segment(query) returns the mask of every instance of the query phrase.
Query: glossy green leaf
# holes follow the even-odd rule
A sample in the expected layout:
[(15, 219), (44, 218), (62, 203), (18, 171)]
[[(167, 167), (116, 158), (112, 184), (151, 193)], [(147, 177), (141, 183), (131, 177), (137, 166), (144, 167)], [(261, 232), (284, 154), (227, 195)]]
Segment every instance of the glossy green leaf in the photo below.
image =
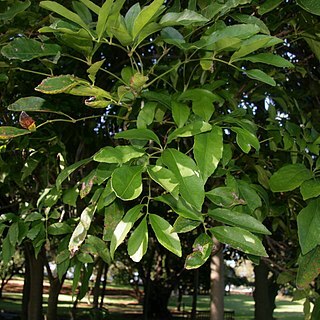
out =
[(216, 208), (218, 209), (209, 210), (208, 213), (209, 216), (218, 221), (229, 225), (243, 228), (251, 232), (269, 235), (271, 234), (269, 230), (259, 221), (250, 215), (222, 208)]
[(243, 200), (239, 199), (239, 197), (235, 191), (235, 189), (231, 187), (218, 187), (206, 192), (206, 197), (213, 203), (218, 206), (229, 208), (236, 205), (243, 204), (245, 204)]
[(93, 2), (89, 0), (78, 0), (85, 5), (92, 11), (96, 14), (98, 15), (100, 11), (100, 7), (98, 6)]
[(15, 246), (17, 244), (19, 236), (19, 225), (17, 221), (10, 226), (8, 230), (8, 234), (9, 240), (12, 246)]
[(64, 222), (56, 222), (58, 223), (51, 224), (48, 228), (48, 234), (55, 235), (60, 235), (65, 234), (72, 233), (73, 229), (72, 230), (71, 226)]
[(179, 187), (180, 193), (184, 200), (194, 206), (197, 210), (201, 211), (204, 198), (204, 183), (200, 175), (199, 169), (191, 158), (177, 150), (169, 148), (167, 148), (163, 153), (161, 158), (163, 162), (176, 176), (179, 182)]
[(179, 216), (173, 225), (173, 232), (180, 233), (184, 233), (189, 232), (193, 230), (198, 227), (201, 223), (200, 221), (193, 220), (187, 219), (181, 216)]
[(150, 214), (149, 217), (150, 222), (153, 230), (154, 231), (157, 238), (161, 245), (179, 257), (181, 257), (182, 256), (181, 245), (179, 237), (177, 233), (173, 231), (173, 229), (171, 225), (166, 220), (159, 216), (154, 214)]
[(28, 0), (24, 1), (14, 1), (9, 4), (11, 5), (7, 5), (5, 11), (0, 13), (0, 20), (8, 21), (9, 20), (13, 19), (15, 16), (24, 11), (30, 6), (31, 2)]
[(167, 142), (168, 143), (172, 142), (175, 139), (179, 137), (189, 137), (205, 132), (209, 131), (213, 128), (212, 127), (208, 122), (200, 121), (195, 121), (193, 122), (188, 124), (180, 128), (178, 128), (168, 135)]
[(92, 235), (88, 235), (86, 242), (86, 244), (88, 244), (92, 245), (97, 252), (100, 257), (101, 257), (103, 261), (110, 265), (111, 263), (111, 258), (109, 250), (105, 241), (104, 241), (98, 237)]
[(72, 1), (72, 6), (74, 10), (84, 22), (88, 25), (92, 23), (92, 15), (90, 11), (87, 6), (79, 1)]
[(320, 194), (320, 180), (316, 179), (311, 179), (306, 181), (305, 181), (301, 184), (300, 189), (301, 195), (303, 196), (303, 200), (306, 200), (312, 198), (318, 197)]
[(139, 129), (146, 128), (151, 124), (152, 124), (154, 118), (157, 105), (157, 103), (155, 102), (148, 102), (141, 106), (141, 109), (137, 117), (137, 128)]
[(183, 10), (185, 11), (179, 12), (171, 12), (167, 13), (161, 18), (160, 23), (163, 26), (171, 26), (178, 25), (189, 26), (194, 24), (198, 24), (202, 25), (209, 21), (208, 20), (208, 19), (196, 12), (188, 9)]
[(272, 86), (275, 86), (276, 84), (275, 80), (264, 72), (258, 69), (253, 69), (249, 70), (246, 70), (245, 72), (248, 77), (252, 79), (257, 80), (261, 82), (265, 83)]
[(258, 152), (260, 148), (260, 144), (258, 138), (251, 132), (245, 129), (238, 127), (231, 127), (232, 131), (236, 132), (236, 139), (237, 143), (244, 153), (249, 153), (252, 145), (256, 150)]
[(139, 262), (145, 254), (147, 250), (148, 244), (148, 231), (146, 217), (140, 222), (140, 223), (138, 227), (134, 230), (130, 237), (128, 241), (128, 253), (131, 259), (135, 262)]
[(165, 0), (153, 0), (150, 5), (144, 7), (139, 13), (135, 19), (133, 24), (132, 31), (132, 35), (135, 40), (137, 36), (142, 30), (153, 18), (157, 13), (163, 4)]
[(110, 246), (110, 253), (113, 260), (114, 254), (114, 253), (120, 244), (122, 243), (134, 224), (140, 216), (141, 215), (141, 211), (144, 206), (145, 205), (140, 204), (135, 206), (128, 211), (123, 218), (118, 224), (115, 229), (112, 236)]
[(101, 149), (94, 155), (93, 160), (98, 161), (96, 162), (115, 163), (122, 164), (127, 162), (133, 159), (135, 159), (143, 156), (145, 153), (143, 149), (138, 149), (131, 146), (118, 146), (114, 148), (109, 146), (108, 146)]
[(207, 235), (206, 233), (201, 233), (195, 240), (192, 247), (193, 248), (193, 252), (186, 257), (185, 266), (185, 268), (189, 270), (192, 269), (198, 268), (205, 263), (210, 256), (212, 251), (213, 246), (213, 242), (212, 238)]
[(93, 159), (91, 158), (88, 158), (81, 160), (63, 169), (58, 176), (56, 180), (56, 185), (57, 189), (60, 189), (62, 182), (68, 178), (72, 173), (80, 167), (87, 164), (88, 163)]
[(217, 126), (213, 126), (210, 132), (203, 133), (195, 136), (194, 141), (194, 155), (197, 165), (200, 169), (200, 173), (204, 182), (213, 174), (217, 167), (219, 162), (222, 158), (223, 146), (223, 140), (222, 129)]
[(271, 53), (261, 53), (255, 55), (243, 57), (241, 60), (246, 60), (255, 63), (262, 63), (274, 66), (279, 67), (293, 68), (294, 66), (291, 62), (281, 57), (282, 56), (275, 55)]
[(320, 16), (320, 2), (316, 0), (297, 0), (297, 4), (302, 8), (307, 11), (313, 14)]
[(320, 273), (320, 246), (318, 246), (305, 255), (300, 255), (299, 259), (298, 260), (298, 264), (299, 266), (297, 275), (296, 282), (298, 288), (308, 288), (310, 284)]
[(94, 214), (96, 210), (96, 206), (94, 205), (89, 205), (89, 206), (85, 208), (82, 212), (80, 216), (80, 220), (78, 224), (74, 230), (70, 239), (68, 248), (71, 253), (74, 254), (79, 248), (85, 239), (87, 235), (87, 231), (89, 230)]
[(161, 39), (165, 42), (169, 44), (174, 45), (180, 48), (182, 48), (181, 44), (187, 43), (186, 42), (183, 36), (179, 31), (172, 27), (166, 27), (161, 30)]
[(151, 130), (144, 128), (140, 129), (132, 129), (120, 132), (115, 135), (115, 139), (121, 139), (121, 138), (130, 140), (134, 139), (139, 140), (150, 140), (154, 141), (159, 145), (161, 145), (160, 141), (157, 135)]
[(262, 15), (271, 11), (278, 7), (283, 1), (284, 0), (267, 0), (261, 4), (258, 8), (258, 12), (261, 16)]
[(8, 234), (2, 241), (2, 262), (4, 265), (8, 265), (10, 261), (14, 255), (15, 251), (15, 246), (12, 245), (9, 239), (9, 238)]
[(119, 198), (126, 201), (135, 199), (141, 194), (142, 190), (142, 177), (141, 175), (143, 168), (142, 166), (125, 166), (115, 169), (111, 177), (111, 185), (113, 190), (117, 196)]
[(180, 216), (185, 218), (188, 219), (203, 222), (203, 218), (200, 211), (195, 210), (191, 205), (182, 198), (180, 198), (176, 199), (176, 198), (168, 194), (166, 194), (155, 198), (156, 201), (160, 201), (170, 206), (170, 208)]
[(248, 24), (254, 24), (258, 26), (259, 26), (261, 32), (268, 35), (270, 34), (270, 32), (268, 28), (264, 22), (255, 16), (237, 13), (238, 14), (232, 14), (232, 18), (236, 20), (238, 22)]
[(46, 94), (53, 94), (62, 93), (67, 91), (73, 88), (78, 85), (78, 79), (71, 75), (60, 75), (62, 76), (50, 77), (45, 79), (34, 89), (36, 90)]
[(0, 140), (5, 140), (28, 134), (32, 133), (31, 132), (31, 131), (8, 126), (0, 126)]
[(301, 186), (303, 182), (312, 178), (312, 172), (306, 168), (303, 164), (298, 163), (294, 164), (287, 165), (281, 168), (272, 175), (270, 179), (270, 187), (273, 192), (284, 192), (291, 191)]
[(302, 254), (305, 255), (313, 249), (318, 245), (320, 245), (319, 227), (320, 225), (320, 199), (317, 199), (310, 202), (306, 207), (302, 209), (298, 215), (297, 219), (298, 229), (299, 242), (301, 247)]
[(116, 198), (116, 195), (112, 189), (111, 185), (111, 181), (109, 180), (104, 190), (101, 195), (97, 204), (97, 210), (99, 211), (105, 207), (109, 206)]
[(175, 175), (168, 169), (164, 167), (155, 165), (157, 166), (148, 166), (147, 171), (151, 179), (153, 180), (165, 189), (165, 190), (174, 195), (177, 195), (179, 191), (179, 183)]
[(190, 111), (189, 107), (185, 104), (180, 102), (174, 101), (172, 101), (172, 114), (174, 121), (178, 127), (179, 128), (183, 127), (187, 121), (189, 117), (190, 113)]
[(261, 199), (256, 190), (256, 189), (247, 182), (242, 180), (237, 180), (237, 184), (239, 191), (239, 202), (243, 204), (246, 204), (250, 211), (250, 213), (252, 213), (258, 208), (262, 206), (262, 204)]
[(237, 227), (221, 226), (217, 226), (219, 227), (214, 227), (210, 229), (213, 235), (221, 242), (227, 244), (236, 249), (252, 255), (267, 257), (268, 256), (262, 244), (261, 240), (250, 232), (244, 229)]
[(79, 195), (79, 190), (77, 185), (72, 188), (68, 189), (64, 191), (62, 200), (63, 202), (64, 203), (71, 206), (76, 207), (76, 203)]
[(89, 32), (89, 28), (86, 24), (78, 15), (56, 2), (52, 1), (40, 1), (40, 6), (45, 9), (52, 11), (73, 22), (77, 24)]
[(98, 61), (92, 64), (87, 70), (88, 75), (89, 79), (92, 81), (93, 85), (95, 82), (97, 72), (100, 70), (105, 61), (105, 59)]
[(37, 212), (33, 212), (29, 214), (28, 214), (24, 220), (26, 222), (30, 222), (38, 220), (40, 220), (44, 217), (43, 216), (41, 213)]
[(106, 30), (108, 21), (108, 16), (109, 16), (113, 1), (114, 0), (106, 0), (103, 4), (99, 11), (98, 19), (96, 27), (96, 31), (98, 36), (98, 41), (102, 39)]

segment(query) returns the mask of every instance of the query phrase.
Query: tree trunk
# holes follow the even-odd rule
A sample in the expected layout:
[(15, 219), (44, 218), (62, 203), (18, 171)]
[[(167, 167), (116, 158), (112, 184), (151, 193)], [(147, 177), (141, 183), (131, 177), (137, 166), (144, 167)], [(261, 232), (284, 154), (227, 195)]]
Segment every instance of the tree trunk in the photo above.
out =
[(25, 266), (24, 283), (23, 288), (22, 303), (21, 316), (21, 320), (28, 320), (28, 305), (30, 289), (31, 270), (30, 269), (29, 254), (27, 253), (27, 249), (25, 246)]
[(210, 320), (224, 320), (224, 262), (222, 248), (222, 244), (220, 243), (214, 238), (214, 242), (215, 248), (211, 258), (211, 262), (210, 266), (211, 270), (210, 278), (211, 284), (211, 294), (210, 292), (211, 300), (211, 305), (210, 307), (211, 311), (211, 315)]
[(101, 279), (104, 267), (104, 262), (100, 257), (96, 264), (97, 268), (97, 271), (96, 278), (93, 290), (93, 308), (98, 308), (99, 306), (99, 299), (101, 292), (100, 286), (101, 284)]
[(48, 300), (47, 319), (48, 320), (57, 320), (58, 318), (58, 300), (61, 289), (64, 281), (64, 276), (61, 281), (57, 276), (50, 281), (49, 295)]
[(198, 286), (199, 288), (199, 269), (195, 269), (194, 272), (193, 289), (192, 305), (191, 318), (193, 320), (197, 319), (196, 318), (197, 306)]
[(43, 320), (43, 310), (42, 306), (43, 302), (43, 289), (44, 267), (44, 262), (41, 256), (41, 251), (38, 256), (39, 257), (35, 257), (34, 249), (31, 244), (26, 244), (26, 249), (25, 251), (27, 256), (26, 261), (29, 265), (26, 269), (27, 271), (29, 267), (30, 280), (27, 284), (26, 290), (24, 290), (23, 294), (26, 295), (24, 303), (27, 303), (27, 318), (24, 319), (33, 320)]
[(269, 275), (270, 271), (269, 269), (263, 260), (260, 260), (260, 264), (254, 267), (255, 279), (255, 289), (253, 294), (255, 302), (255, 319), (264, 320), (274, 320), (273, 313), (276, 306), (275, 304), (275, 300), (277, 293), (278, 289), (278, 285), (276, 284), (275, 277), (274, 273), (270, 278)]
[(108, 264), (104, 263), (104, 278), (102, 284), (101, 298), (100, 303), (100, 308), (103, 308), (104, 300), (105, 293), (107, 284), (107, 277), (109, 266)]

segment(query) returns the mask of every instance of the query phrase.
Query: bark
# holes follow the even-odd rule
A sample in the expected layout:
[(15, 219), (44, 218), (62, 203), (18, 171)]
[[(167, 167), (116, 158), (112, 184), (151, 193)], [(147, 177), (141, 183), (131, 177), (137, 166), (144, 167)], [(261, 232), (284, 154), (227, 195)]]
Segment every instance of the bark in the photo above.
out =
[(264, 320), (274, 320), (273, 313), (276, 306), (275, 303), (275, 299), (277, 295), (278, 287), (276, 283), (276, 276), (272, 273), (270, 277), (270, 272), (271, 272), (263, 260), (260, 260), (260, 264), (254, 267), (255, 279), (255, 290), (253, 294), (255, 302), (255, 319)]
[(25, 306), (24, 304), (23, 310), (25, 307), (27, 316), (27, 317), (23, 319), (32, 320), (43, 320), (43, 306), (42, 308), (43, 300), (43, 289), (44, 267), (44, 262), (42, 258), (41, 251), (36, 258), (34, 250), (31, 244), (26, 244), (26, 248), (25, 252), (27, 257), (26, 262), (30, 265), (25, 269), (29, 269), (29, 278), (26, 289), (22, 293), (25, 295), (24, 300)]
[(195, 269), (194, 271), (193, 288), (192, 306), (191, 317), (192, 320), (194, 320), (196, 319), (197, 305), (198, 289), (199, 285), (199, 269)]
[(211, 315), (210, 320), (224, 320), (224, 262), (222, 248), (222, 244), (213, 238), (215, 247), (211, 258), (211, 262), (210, 266), (211, 270), (210, 276), (211, 286), (211, 294), (210, 292), (211, 299), (211, 303), (210, 307)]
[(47, 316), (47, 320), (57, 320), (58, 318), (58, 301), (59, 295), (64, 281), (64, 277), (61, 281), (58, 277), (55, 277), (50, 283), (49, 293), (48, 302)]
[(104, 267), (104, 278), (102, 284), (101, 298), (100, 303), (100, 308), (103, 308), (105, 292), (106, 290), (107, 280), (107, 276), (109, 267), (105, 262)]
[(99, 260), (97, 262), (97, 273), (95, 282), (93, 290), (93, 308), (98, 308), (99, 306), (99, 298), (101, 294), (101, 290), (100, 287), (101, 283), (101, 279), (104, 267), (104, 262), (100, 257)]
[(28, 305), (30, 288), (30, 284), (31, 274), (29, 258), (29, 254), (27, 254), (27, 250), (25, 247), (25, 266), (24, 283), (23, 287), (22, 304), (21, 316), (21, 320), (28, 320)]

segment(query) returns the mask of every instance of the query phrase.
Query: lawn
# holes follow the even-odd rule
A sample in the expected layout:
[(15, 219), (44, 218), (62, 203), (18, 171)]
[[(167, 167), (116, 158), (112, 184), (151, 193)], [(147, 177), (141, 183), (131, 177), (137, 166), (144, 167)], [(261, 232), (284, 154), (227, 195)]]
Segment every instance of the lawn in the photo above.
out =
[[(111, 286), (107, 288), (113, 291), (113, 295), (106, 295), (104, 300), (106, 308), (110, 311), (111, 316), (107, 318), (111, 320), (124, 319), (139, 319), (142, 312), (142, 306), (138, 304), (135, 298), (125, 293), (130, 288), (122, 288), (118, 287), (119, 293), (114, 294), (117, 287)], [(234, 310), (236, 315), (236, 320), (250, 320), (254, 319), (254, 302), (252, 296), (241, 294), (233, 294), (225, 297), (225, 309), (229, 310)], [(277, 307), (275, 311), (275, 315), (276, 319), (298, 320), (304, 320), (302, 301), (293, 302), (288, 299), (279, 298), (276, 303)], [(19, 313), (21, 305), (21, 300), (22, 294), (19, 292), (4, 292), (2, 301), (0, 299), (0, 310)], [(72, 296), (67, 294), (60, 294), (59, 305), (59, 313), (62, 319), (70, 319), (69, 313), (72, 306)], [(79, 305), (80, 312), (85, 317), (82, 319), (91, 319), (88, 315), (88, 311), (91, 307), (89, 303), (89, 297), (85, 297)], [(210, 302), (209, 296), (203, 295), (198, 295), (198, 310), (209, 310)], [(192, 296), (183, 296), (183, 305), (185, 311), (191, 311), (192, 300)], [(170, 301), (170, 309), (176, 313), (177, 298), (173, 296)], [(44, 302), (47, 301), (48, 295), (44, 293)], [(176, 314), (178, 320), (178, 314)]]

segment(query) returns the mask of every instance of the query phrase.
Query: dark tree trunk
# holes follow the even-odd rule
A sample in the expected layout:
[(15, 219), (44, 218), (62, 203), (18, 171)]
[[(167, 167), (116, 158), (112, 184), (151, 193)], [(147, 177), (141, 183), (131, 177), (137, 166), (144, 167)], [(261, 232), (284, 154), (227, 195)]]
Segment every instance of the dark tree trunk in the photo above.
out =
[(31, 274), (29, 258), (29, 254), (27, 254), (27, 250), (25, 247), (25, 268), (24, 281), (23, 290), (22, 303), (21, 316), (21, 320), (28, 320), (28, 305), (30, 289), (30, 284)]
[(23, 299), (25, 304), (28, 304), (23, 306), (23, 310), (25, 307), (27, 316), (25, 319), (30, 320), (43, 320), (43, 310), (42, 306), (43, 302), (43, 289), (44, 267), (44, 262), (41, 255), (41, 251), (37, 258), (35, 255), (34, 250), (31, 244), (26, 244), (25, 251), (27, 257), (26, 261), (29, 265), (26, 269), (29, 275), (29, 282), (25, 283), (26, 287), (23, 292), (25, 296)]
[(61, 281), (58, 277), (56, 277), (51, 280), (50, 279), (50, 284), (48, 302), (47, 316), (47, 320), (57, 320), (58, 318), (58, 300), (61, 289), (64, 281), (64, 276)]
[(255, 279), (255, 289), (253, 294), (255, 302), (255, 319), (264, 320), (274, 320), (273, 313), (276, 306), (275, 303), (275, 299), (277, 295), (278, 290), (278, 286), (276, 283), (276, 275), (269, 276), (270, 272), (271, 272), (268, 267), (263, 260), (260, 260), (260, 264), (254, 267)]
[(101, 292), (100, 286), (101, 284), (101, 279), (104, 267), (104, 262), (100, 257), (96, 265), (97, 270), (96, 279), (94, 284), (93, 293), (93, 308), (98, 308), (99, 306), (99, 299)]
[(210, 278), (211, 284), (211, 294), (210, 292), (211, 300), (211, 315), (210, 320), (224, 320), (224, 261), (222, 249), (222, 245), (215, 238), (214, 240), (215, 248), (212, 255), (211, 260), (210, 268), (211, 268)]
[(148, 316), (144, 319), (153, 320), (168, 320), (172, 319), (171, 313), (168, 309), (168, 304), (172, 289), (163, 285), (160, 281), (154, 281), (150, 279), (149, 282), (149, 289), (146, 298), (146, 294), (145, 296), (148, 306), (146, 315)]
[(193, 288), (192, 306), (191, 317), (192, 320), (194, 320), (196, 319), (197, 305), (198, 289), (199, 285), (199, 269), (195, 269), (194, 271)]
[(105, 262), (104, 265), (104, 278), (102, 284), (101, 298), (100, 303), (100, 308), (103, 308), (105, 292), (106, 292), (107, 280), (107, 276), (109, 267)]

